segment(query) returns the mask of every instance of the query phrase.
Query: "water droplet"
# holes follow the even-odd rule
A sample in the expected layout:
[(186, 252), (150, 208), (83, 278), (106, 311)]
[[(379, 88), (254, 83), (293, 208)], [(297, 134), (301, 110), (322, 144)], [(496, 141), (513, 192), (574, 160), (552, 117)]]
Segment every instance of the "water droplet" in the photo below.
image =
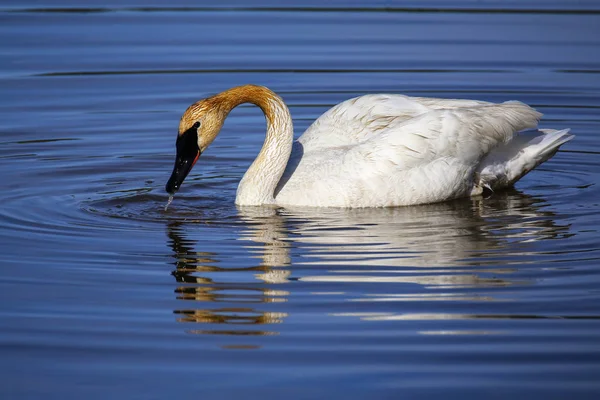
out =
[(165, 206), (164, 211), (168, 211), (167, 210), (169, 206), (173, 200), (174, 199), (174, 195), (169, 195), (169, 198), (166, 205)]

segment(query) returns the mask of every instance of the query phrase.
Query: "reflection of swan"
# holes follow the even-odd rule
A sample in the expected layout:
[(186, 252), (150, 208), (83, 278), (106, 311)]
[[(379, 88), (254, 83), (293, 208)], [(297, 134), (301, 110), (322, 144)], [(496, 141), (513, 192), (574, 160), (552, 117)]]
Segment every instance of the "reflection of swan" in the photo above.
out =
[(258, 105), (266, 116), (268, 127), (263, 148), (240, 182), (235, 204), (244, 205), (275, 204), (289, 206), (362, 207), (380, 207), (428, 203), (481, 194), (484, 187), (494, 190), (510, 186), (528, 172), (554, 155), (559, 146), (572, 138), (567, 131), (533, 131), (516, 135), (521, 130), (536, 127), (541, 114), (521, 102), (490, 103), (481, 101), (414, 98), (398, 95), (368, 95), (348, 100), (332, 108), (315, 121), (294, 144), (292, 120), (288, 109), (281, 98), (265, 87), (247, 85), (234, 88), (195, 103), (186, 110), (180, 121), (175, 167), (165, 189), (170, 193), (176, 192), (200, 155), (216, 138), (227, 115), (237, 105), (248, 102)]
[[(295, 278), (302, 281), (327, 282), (406, 282), (438, 287), (483, 286), (503, 286), (513, 283), (497, 276), (514, 272), (509, 259), (517, 252), (521, 263), (526, 262), (527, 252), (532, 250), (529, 243), (568, 234), (568, 227), (554, 225), (552, 212), (540, 210), (540, 201), (513, 191), (495, 195), (487, 200), (479, 199), (410, 207), (372, 209), (267, 209), (263, 207), (239, 207), (240, 214), (249, 227), (243, 233), (242, 239), (264, 244), (264, 250), (273, 266), (290, 265), (296, 270), (302, 266), (331, 268), (326, 275), (304, 275)], [(256, 276), (269, 283), (276, 268)], [(291, 262), (290, 249), (294, 249), (300, 255)], [(287, 235), (284, 226), (288, 226)]]
[[(283, 321), (288, 313), (258, 310), (250, 306), (268, 303), (284, 303), (289, 293), (283, 290), (275, 290), (268, 287), (258, 286), (253, 282), (248, 283), (236, 282), (221, 282), (216, 279), (196, 274), (212, 274), (226, 278), (226, 273), (260, 272), (267, 273), (271, 268), (264, 264), (242, 268), (230, 268), (218, 265), (219, 254), (214, 252), (196, 251), (197, 242), (186, 237), (186, 227), (195, 225), (178, 222), (174, 222), (168, 225), (167, 234), (169, 238), (168, 245), (172, 249), (176, 268), (173, 273), (177, 280), (188, 285), (179, 287), (175, 291), (178, 300), (186, 301), (186, 307), (174, 311), (179, 317), (178, 322), (217, 325), (226, 325), (225, 329), (199, 329), (189, 330), (190, 333), (201, 334), (240, 335), (276, 335), (276, 331), (257, 329), (251, 325), (277, 324)], [(236, 307), (226, 307), (228, 303), (236, 304)], [(218, 302), (222, 307), (212, 308)], [(195, 308), (200, 304), (203, 308)]]

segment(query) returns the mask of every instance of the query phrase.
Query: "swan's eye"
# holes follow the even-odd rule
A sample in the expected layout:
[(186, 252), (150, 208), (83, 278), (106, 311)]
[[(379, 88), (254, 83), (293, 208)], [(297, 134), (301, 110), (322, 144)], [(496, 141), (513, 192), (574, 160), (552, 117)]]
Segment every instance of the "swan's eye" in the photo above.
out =
[(200, 121), (196, 121), (193, 125), (194, 130), (195, 129), (198, 129), (199, 128), (201, 124)]

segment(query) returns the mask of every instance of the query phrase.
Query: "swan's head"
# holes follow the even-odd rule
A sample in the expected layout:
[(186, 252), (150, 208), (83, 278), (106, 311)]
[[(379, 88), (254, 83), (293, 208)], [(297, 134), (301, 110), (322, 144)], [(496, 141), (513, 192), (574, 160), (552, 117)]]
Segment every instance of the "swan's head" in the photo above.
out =
[(173, 194), (177, 191), (195, 164), (199, 157), (217, 136), (222, 126), (227, 113), (222, 106), (222, 101), (215, 96), (195, 103), (188, 108), (183, 115), (180, 121), (178, 134), (176, 142), (176, 156), (174, 168), (165, 188), (168, 193)]

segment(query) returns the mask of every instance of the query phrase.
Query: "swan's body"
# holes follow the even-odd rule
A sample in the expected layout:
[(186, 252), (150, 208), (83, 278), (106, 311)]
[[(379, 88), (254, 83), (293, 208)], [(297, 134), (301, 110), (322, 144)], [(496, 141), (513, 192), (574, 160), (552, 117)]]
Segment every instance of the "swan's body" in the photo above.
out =
[[(262, 205), (338, 207), (383, 207), (430, 203), (481, 194), (484, 188), (495, 190), (510, 186), (531, 170), (554, 155), (560, 146), (572, 138), (567, 131), (535, 130), (541, 114), (521, 102), (492, 103), (468, 100), (453, 100), (378, 94), (362, 96), (342, 102), (318, 118), (297, 141), (293, 143), (293, 128), (289, 110), (281, 99), (267, 88), (249, 85), (232, 89), (190, 106), (182, 118), (180, 125), (180, 138), (197, 133), (198, 155), (213, 141), (229, 111), (240, 103), (251, 102), (262, 108), (267, 120), (267, 136), (261, 151), (240, 182), (236, 197), (236, 205)], [(166, 189), (177, 189), (179, 185), (173, 182), (178, 164)]]

